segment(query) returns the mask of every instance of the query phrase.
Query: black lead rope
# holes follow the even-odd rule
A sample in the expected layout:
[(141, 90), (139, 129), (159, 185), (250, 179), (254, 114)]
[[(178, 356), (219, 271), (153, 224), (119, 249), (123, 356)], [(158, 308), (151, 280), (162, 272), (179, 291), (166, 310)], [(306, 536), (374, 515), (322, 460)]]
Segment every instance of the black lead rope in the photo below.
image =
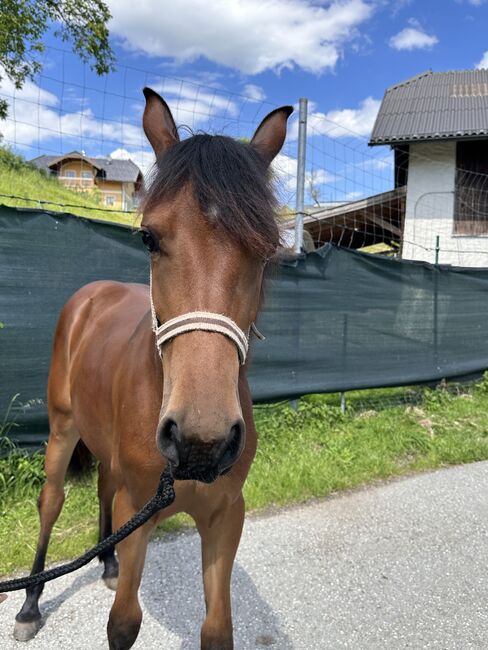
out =
[(113, 547), (150, 519), (156, 512), (171, 505), (175, 498), (173, 486), (173, 481), (169, 464), (161, 474), (157, 491), (154, 497), (137, 513), (127, 522), (111, 535), (103, 540), (94, 547), (75, 560), (60, 566), (21, 578), (0, 582), (0, 592), (14, 591), (31, 587), (53, 580), (61, 576), (77, 570), (88, 563), (101, 553)]

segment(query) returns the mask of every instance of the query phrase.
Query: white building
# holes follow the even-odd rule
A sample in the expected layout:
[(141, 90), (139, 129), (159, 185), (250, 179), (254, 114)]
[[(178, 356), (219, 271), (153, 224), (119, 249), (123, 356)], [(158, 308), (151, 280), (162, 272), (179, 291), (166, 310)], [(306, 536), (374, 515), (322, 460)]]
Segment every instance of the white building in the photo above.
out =
[(395, 155), (395, 189), (406, 187), (405, 211), (402, 226), (402, 258), (466, 266), (488, 266), (488, 70), (468, 70), (437, 73), (429, 71), (387, 89), (376, 120), (369, 145), (391, 145)]

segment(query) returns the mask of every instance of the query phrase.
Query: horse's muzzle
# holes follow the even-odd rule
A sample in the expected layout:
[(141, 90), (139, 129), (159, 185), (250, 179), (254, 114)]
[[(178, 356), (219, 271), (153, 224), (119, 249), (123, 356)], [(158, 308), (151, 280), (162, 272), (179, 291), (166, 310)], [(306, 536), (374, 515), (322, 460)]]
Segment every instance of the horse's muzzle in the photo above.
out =
[(207, 442), (196, 436), (191, 437), (180, 428), (174, 418), (166, 416), (160, 423), (157, 433), (157, 445), (162, 454), (171, 463), (173, 476), (177, 480), (196, 480), (208, 483), (213, 482), (216, 478), (230, 469), (237, 460), (242, 452), (245, 441), (245, 426), (242, 419), (236, 420), (225, 437), (215, 439), (211, 442)]

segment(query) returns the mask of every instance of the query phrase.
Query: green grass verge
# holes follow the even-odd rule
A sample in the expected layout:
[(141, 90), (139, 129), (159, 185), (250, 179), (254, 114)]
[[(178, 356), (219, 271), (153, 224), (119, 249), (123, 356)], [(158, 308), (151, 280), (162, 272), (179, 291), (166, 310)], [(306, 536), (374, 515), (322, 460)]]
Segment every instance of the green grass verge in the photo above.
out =
[[(425, 390), (416, 406), (390, 406), (376, 410), (341, 412), (328, 396), (311, 396), (300, 399), (297, 412), (285, 405), (267, 409), (256, 407), (255, 414), (260, 437), (258, 452), (245, 487), (245, 496), (248, 510), (255, 511), (270, 507), (301, 502), (313, 497), (323, 497), (337, 491), (412, 472), (488, 459), (488, 378), (467, 392), (453, 395), (446, 390)], [(0, 575), (28, 568), (32, 560), (37, 537), (38, 523), (35, 502), (42, 480), (42, 454), (29, 456), (14, 450), (0, 462)], [(54, 531), (49, 553), (50, 561), (73, 558), (97, 541), (97, 504), (95, 475), (80, 482), (68, 481), (65, 506)], [(185, 525), (190, 521), (185, 517), (177, 517), (165, 523), (159, 533)]]
[(76, 215), (94, 219), (120, 223), (131, 226), (138, 225), (140, 217), (137, 213), (130, 214), (109, 209), (104, 207), (95, 193), (87, 192), (82, 193), (71, 190), (60, 183), (56, 178), (48, 176), (25, 162), (22, 157), (15, 155), (7, 149), (0, 147), (0, 195), (9, 195), (23, 198), (9, 198), (5, 196), (0, 196), (0, 204), (14, 207), (31, 208), (40, 208), (56, 212), (66, 212)]

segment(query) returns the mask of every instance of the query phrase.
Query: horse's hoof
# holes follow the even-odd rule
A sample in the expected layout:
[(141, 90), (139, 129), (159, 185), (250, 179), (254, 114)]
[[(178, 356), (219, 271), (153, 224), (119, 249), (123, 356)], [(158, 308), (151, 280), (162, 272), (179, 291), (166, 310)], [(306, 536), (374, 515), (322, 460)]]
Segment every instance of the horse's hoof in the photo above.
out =
[(13, 635), (16, 640), (24, 642), (28, 641), (35, 637), (39, 630), (41, 626), (41, 618), (33, 621), (27, 622), (22, 622), (16, 621), (14, 628)]
[(111, 590), (116, 591), (118, 582), (118, 578), (116, 577), (103, 577), (103, 580), (106, 586)]

